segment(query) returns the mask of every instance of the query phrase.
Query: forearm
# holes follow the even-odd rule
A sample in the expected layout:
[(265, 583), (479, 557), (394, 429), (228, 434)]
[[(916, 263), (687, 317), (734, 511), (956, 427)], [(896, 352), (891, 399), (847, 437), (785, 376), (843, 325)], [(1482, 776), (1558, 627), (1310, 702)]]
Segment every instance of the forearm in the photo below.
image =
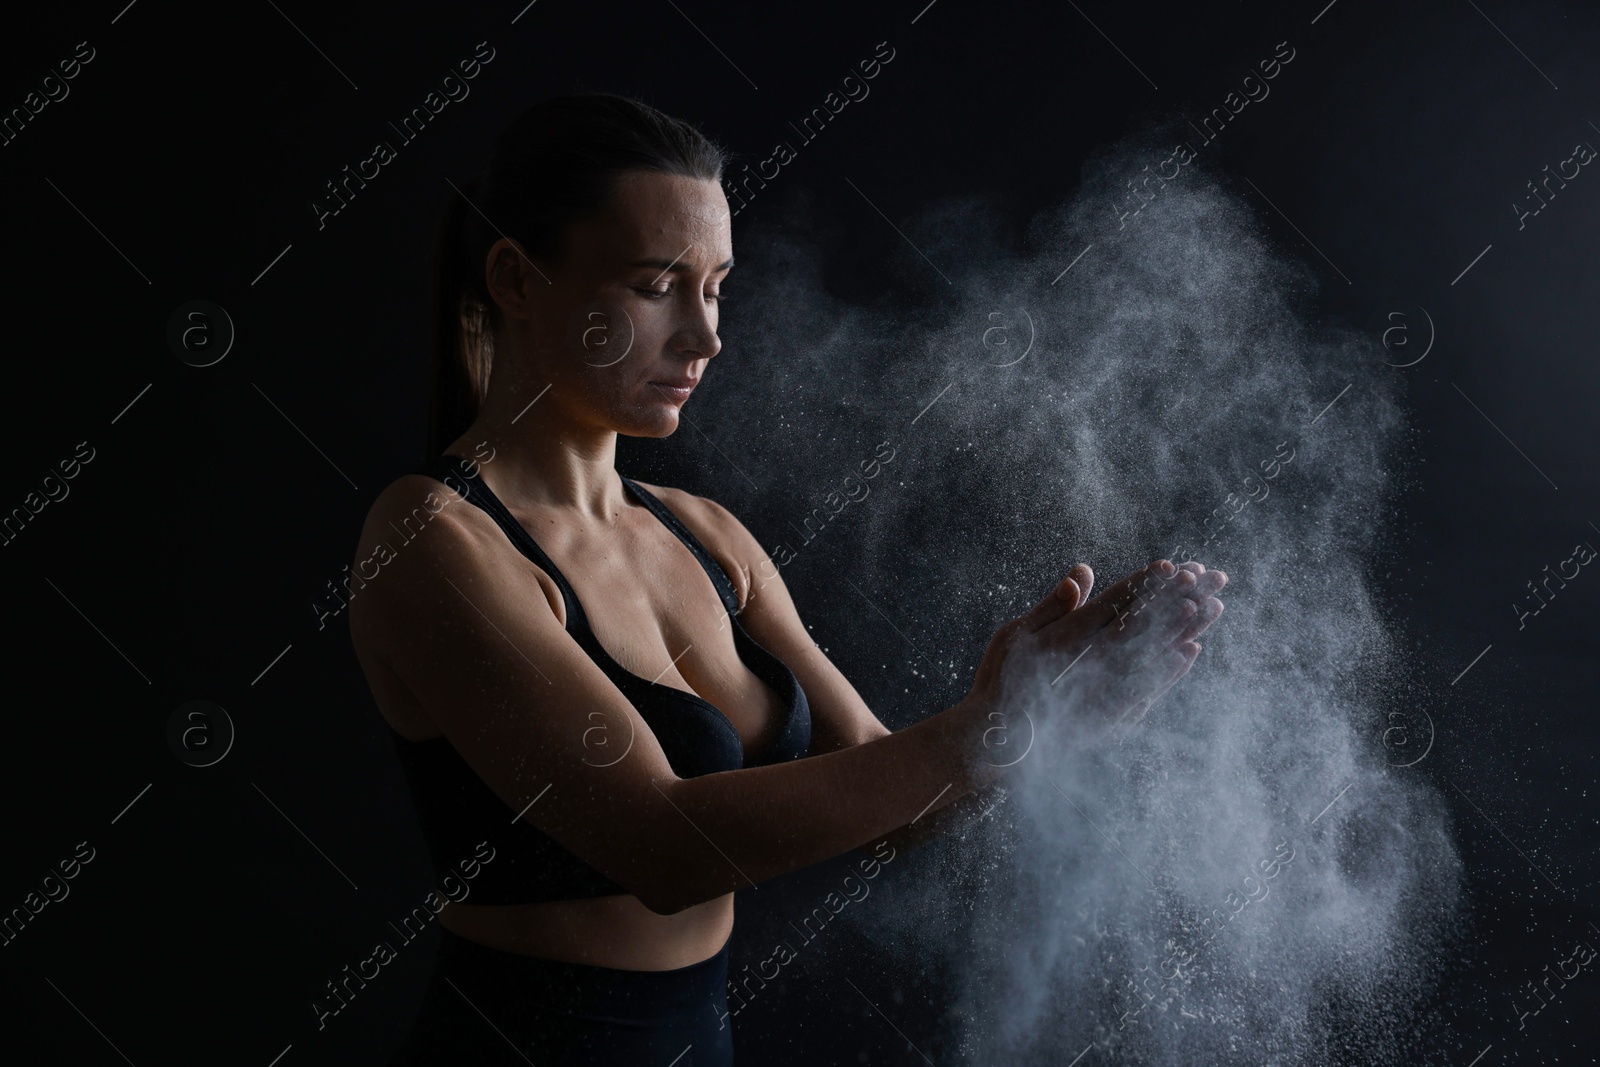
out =
[(980, 755), (985, 720), (964, 702), (905, 729), (851, 747), (785, 763), (657, 784), (659, 793), (693, 829), (689, 831), (690, 847), (675, 856), (668, 886), (658, 888), (663, 910), (676, 910), (823, 860), (875, 841), (946, 806), (990, 780)]
[(971, 790), (951, 803), (897, 828), (870, 844), (874, 849), (881, 842), (887, 843), (895, 852), (908, 851), (939, 837), (958, 833), (986, 816), (1006, 798), (1005, 790), (992, 784)]

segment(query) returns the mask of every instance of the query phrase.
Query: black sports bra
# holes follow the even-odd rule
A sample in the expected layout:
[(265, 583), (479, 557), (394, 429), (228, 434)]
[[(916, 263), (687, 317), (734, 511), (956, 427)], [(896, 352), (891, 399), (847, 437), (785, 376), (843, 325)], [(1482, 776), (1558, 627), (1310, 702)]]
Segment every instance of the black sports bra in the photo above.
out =
[[(726, 572), (670, 509), (632, 480), (619, 474), (623, 486), (638, 502), (651, 510), (700, 562), (729, 612), (735, 646), (743, 662), (787, 701), (787, 715), (767, 755), (747, 764), (740, 737), (724, 713), (697, 695), (632, 674), (617, 663), (599, 643), (569, 582), (465, 460), (446, 454), (417, 471), (454, 487), (493, 518), (511, 542), (557, 582), (565, 603), (567, 631), (635, 707), (660, 744), (675, 774), (682, 778), (803, 758), (812, 743), (809, 705), (797, 678), (780, 660), (750, 637), (738, 620), (738, 597)], [(471, 884), (466, 903), (511, 904), (625, 894), (625, 890), (518, 815), (478, 775), (444, 735), (415, 742), (389, 730), (415, 805), (439, 884), (486, 841), (494, 849), (492, 862), (483, 863)], [(597, 764), (615, 759), (620, 744), (590, 749)]]

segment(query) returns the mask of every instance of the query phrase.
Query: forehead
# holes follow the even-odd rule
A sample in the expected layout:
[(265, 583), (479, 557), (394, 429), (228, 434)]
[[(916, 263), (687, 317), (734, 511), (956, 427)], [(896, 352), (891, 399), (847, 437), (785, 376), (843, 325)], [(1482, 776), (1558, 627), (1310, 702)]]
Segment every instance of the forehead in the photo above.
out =
[(731, 218), (726, 198), (717, 182), (645, 171), (629, 171), (618, 177), (609, 211), (581, 225), (596, 251), (608, 259), (620, 257), (627, 261), (648, 257), (671, 259), (680, 256), (679, 263), (687, 267), (710, 267), (731, 257)]

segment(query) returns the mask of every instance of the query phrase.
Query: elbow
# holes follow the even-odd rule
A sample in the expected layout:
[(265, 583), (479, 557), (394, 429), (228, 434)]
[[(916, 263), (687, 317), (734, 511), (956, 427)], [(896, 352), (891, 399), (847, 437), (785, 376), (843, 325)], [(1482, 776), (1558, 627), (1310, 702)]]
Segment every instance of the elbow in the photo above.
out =
[(652, 879), (650, 884), (633, 891), (634, 895), (647, 910), (662, 916), (671, 916), (719, 898), (731, 892), (731, 888), (711, 888), (701, 885), (690, 884), (688, 880), (670, 875)]
[(630, 895), (651, 912), (658, 915), (669, 916), (681, 911), (686, 905), (680, 903), (682, 896), (674, 887), (670, 872), (659, 868), (637, 871), (634, 877), (625, 879), (621, 878), (616, 879)]
[(656, 892), (646, 893), (634, 893), (635, 897), (643, 904), (646, 909), (658, 915), (665, 916), (675, 915), (693, 906), (693, 903), (680, 896), (672, 896)]
[(658, 810), (661, 820), (648, 829), (642, 822), (633, 847), (624, 849), (630, 860), (626, 876), (611, 876), (648, 910), (661, 916), (670, 916), (727, 896), (748, 882), (741, 873), (735, 878), (736, 868), (719, 873), (716, 855), (701, 855), (688, 827), (684, 825), (684, 807), (667, 795), (658, 784), (657, 790), (671, 806), (663, 805)]
[(663, 916), (673, 916), (692, 907), (701, 902), (693, 899), (691, 895), (656, 884), (647, 889), (636, 890), (632, 894), (646, 909), (655, 914)]
[(706, 899), (705, 894), (697, 894), (689, 884), (684, 872), (663, 856), (662, 861), (634, 866), (626, 872), (611, 871), (608, 876), (627, 894), (636, 900), (652, 913), (663, 916), (672, 916), (690, 908)]

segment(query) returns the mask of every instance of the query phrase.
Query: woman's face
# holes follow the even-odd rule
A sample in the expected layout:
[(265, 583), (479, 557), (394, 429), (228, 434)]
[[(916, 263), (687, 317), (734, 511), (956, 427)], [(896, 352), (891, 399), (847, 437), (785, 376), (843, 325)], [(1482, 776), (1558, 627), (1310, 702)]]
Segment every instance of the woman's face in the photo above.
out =
[(667, 436), (677, 428), (679, 410), (721, 346), (717, 331), (720, 287), (732, 266), (730, 211), (718, 182), (634, 170), (619, 177), (608, 212), (570, 226), (565, 263), (535, 271), (504, 240), (491, 251), (491, 267), (503, 244), (509, 250), (500, 261), (525, 273), (516, 281), (527, 312), (508, 324), (527, 330), (535, 390), (551, 385), (540, 403), (554, 401), (578, 422), (632, 436)]

